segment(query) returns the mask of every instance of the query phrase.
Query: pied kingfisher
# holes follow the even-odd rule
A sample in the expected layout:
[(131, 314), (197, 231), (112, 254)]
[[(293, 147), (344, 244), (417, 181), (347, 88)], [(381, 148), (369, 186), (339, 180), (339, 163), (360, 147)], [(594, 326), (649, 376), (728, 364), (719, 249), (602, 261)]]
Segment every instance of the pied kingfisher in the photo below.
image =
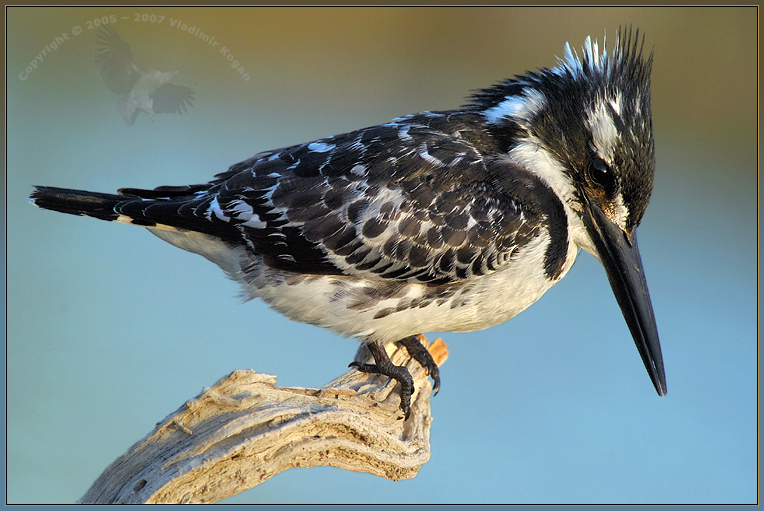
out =
[(438, 391), (439, 369), (414, 334), (430, 331), (474, 331), (500, 324), (529, 307), (570, 270), (580, 246), (600, 260), (658, 395), (667, 391), (658, 333), (637, 244), (636, 228), (644, 214), (653, 187), (654, 155), (650, 95), (651, 54), (643, 57), (644, 37), (619, 29), (612, 53), (587, 37), (580, 56), (567, 45), (556, 67), (530, 72), (475, 93), (463, 109), (412, 114), (383, 124), (294, 146), (262, 152), (229, 168), (206, 184), (161, 187), (151, 190), (125, 188), (110, 194), (37, 186), (30, 199), (41, 208), (144, 226), (166, 242), (208, 258), (242, 285), (246, 298), (258, 297), (291, 319), (316, 325), (367, 343), (375, 364), (351, 363), (360, 370), (389, 376), (400, 383), (401, 409), (408, 418), (413, 381), (407, 369), (391, 363), (384, 346), (398, 340), (429, 373)]

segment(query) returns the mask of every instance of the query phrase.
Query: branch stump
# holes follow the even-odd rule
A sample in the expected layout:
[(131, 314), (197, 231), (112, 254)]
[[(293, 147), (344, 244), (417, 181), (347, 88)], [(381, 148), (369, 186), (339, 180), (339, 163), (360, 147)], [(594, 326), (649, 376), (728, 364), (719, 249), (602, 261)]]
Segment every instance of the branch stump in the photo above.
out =
[[(395, 480), (413, 478), (430, 456), (429, 429), (432, 421), (429, 402), (432, 386), (425, 369), (410, 357), (405, 348), (391, 344), (386, 347), (393, 363), (407, 367), (415, 381), (410, 418), (404, 421), (396, 382), (385, 376), (363, 373), (353, 369), (320, 388), (289, 388), (276, 386), (276, 377), (251, 370), (238, 370), (225, 377), (157, 424), (156, 428), (111, 464), (77, 502), (83, 504), (127, 504), (212, 503), (250, 488), (289, 468), (325, 465), (372, 474)], [(427, 348), (440, 366), (448, 356), (446, 345), (439, 338)], [(356, 354), (356, 361), (369, 362), (372, 357), (364, 344)], [(427, 347), (424, 336), (419, 337)]]

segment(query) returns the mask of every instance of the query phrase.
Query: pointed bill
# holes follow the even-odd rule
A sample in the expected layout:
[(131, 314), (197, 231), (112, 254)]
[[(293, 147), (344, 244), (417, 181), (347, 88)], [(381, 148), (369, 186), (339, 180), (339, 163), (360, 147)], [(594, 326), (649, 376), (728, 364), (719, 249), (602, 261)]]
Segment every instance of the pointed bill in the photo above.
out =
[(655, 388), (659, 395), (665, 395), (667, 390), (665, 374), (658, 332), (640, 255), (637, 244), (636, 229), (627, 234), (611, 220), (607, 216), (597, 204), (588, 200), (587, 209), (583, 216), (584, 222), (605, 269), (613, 291), (634, 339), (635, 343)]

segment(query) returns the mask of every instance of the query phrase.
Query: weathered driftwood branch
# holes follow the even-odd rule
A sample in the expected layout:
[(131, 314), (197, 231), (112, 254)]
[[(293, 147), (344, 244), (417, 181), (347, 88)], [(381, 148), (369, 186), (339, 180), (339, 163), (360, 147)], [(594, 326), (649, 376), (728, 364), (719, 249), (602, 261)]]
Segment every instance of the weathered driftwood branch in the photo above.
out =
[[(409, 357), (405, 348), (390, 345), (387, 350), (395, 364), (405, 364), (415, 380), (410, 419), (404, 422), (396, 383), (387, 377), (362, 373), (353, 369), (320, 389), (275, 387), (276, 377), (249, 370), (235, 371), (166, 418), (147, 436), (110, 465), (77, 503), (212, 503), (250, 488), (289, 468), (325, 465), (377, 475), (395, 480), (412, 478), (430, 456), (429, 437), (431, 384), (424, 369)], [(438, 340), (428, 347), (438, 366), (444, 362), (448, 353), (445, 344)], [(355, 359), (367, 363), (372, 358), (363, 344)]]

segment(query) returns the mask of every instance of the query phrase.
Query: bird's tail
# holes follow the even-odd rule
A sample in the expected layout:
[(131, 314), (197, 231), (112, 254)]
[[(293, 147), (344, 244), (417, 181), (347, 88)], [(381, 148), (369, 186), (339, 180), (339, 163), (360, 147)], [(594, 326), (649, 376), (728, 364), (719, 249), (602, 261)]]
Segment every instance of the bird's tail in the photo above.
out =
[(119, 98), (117, 104), (117, 109), (126, 126), (133, 126), (138, 115), (139, 111), (136, 105), (136, 102), (132, 95), (128, 94)]
[(117, 194), (110, 194), (52, 187), (36, 186), (29, 199), (38, 207), (59, 212), (161, 229), (194, 231), (212, 235), (224, 239), (237, 239), (240, 233), (224, 222), (204, 214), (206, 202), (212, 201), (212, 197), (194, 193), (205, 188), (205, 184), (180, 187), (162, 187), (152, 190), (146, 190), (127, 188), (119, 190)]
[(132, 223), (129, 218), (120, 219), (120, 214), (117, 210), (119, 206), (130, 200), (130, 198), (120, 194), (109, 194), (52, 187), (36, 186), (34, 192), (29, 196), (32, 203), (42, 208), (69, 214), (87, 216), (109, 221), (123, 221), (127, 223)]

